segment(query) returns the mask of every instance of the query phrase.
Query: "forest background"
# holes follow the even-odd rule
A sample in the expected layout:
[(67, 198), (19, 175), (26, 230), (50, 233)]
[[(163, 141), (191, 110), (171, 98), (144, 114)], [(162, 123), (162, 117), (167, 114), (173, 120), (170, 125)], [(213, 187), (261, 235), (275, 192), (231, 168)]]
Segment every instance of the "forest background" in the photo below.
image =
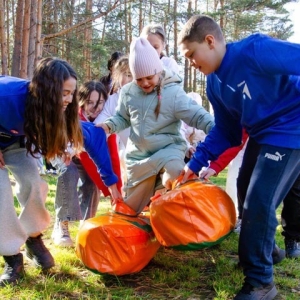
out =
[(218, 21), (224, 33), (227, 42), (238, 40), (254, 32), (261, 32), (280, 39), (287, 40), (293, 35), (294, 30), (289, 11), (284, 6), (289, 3), (295, 3), (299, 1), (275, 0), (141, 0), (24, 0), (0, 0), (0, 14), (1, 74), (5, 74), (25, 78), (31, 78), (36, 64), (41, 57), (54, 56), (68, 60), (78, 73), (80, 83), (93, 79), (98, 79), (102, 76), (107, 74), (107, 62), (112, 52), (119, 51), (125, 53), (129, 52), (130, 43), (134, 37), (138, 37), (143, 27), (150, 23), (159, 23), (164, 27), (168, 42), (165, 50), (165, 54), (174, 58), (181, 67), (181, 74), (184, 80), (184, 87), (187, 92), (194, 91), (199, 93), (204, 100), (203, 105), (208, 110), (209, 106), (205, 93), (205, 76), (189, 67), (188, 63), (178, 52), (177, 37), (180, 30), (187, 20), (194, 14), (208, 14)]
[[(167, 34), (168, 45), (165, 50), (166, 55), (174, 57), (180, 66), (185, 90), (198, 92), (204, 100), (204, 105), (208, 110), (208, 103), (205, 96), (205, 77), (189, 67), (178, 51), (177, 36), (184, 23), (194, 14), (208, 14), (217, 20), (222, 28), (227, 41), (238, 40), (252, 33), (259, 31), (284, 40), (290, 39), (294, 31), (286, 5), (290, 3), (299, 3), (299, 1), (261, 0), (192, 0), (96, 0), (0, 0), (0, 37), (1, 73), (24, 78), (31, 78), (35, 65), (41, 57), (54, 56), (68, 60), (78, 73), (80, 83), (92, 79), (98, 79), (107, 73), (107, 60), (114, 51), (128, 53), (131, 40), (138, 36), (143, 26), (153, 22), (162, 24)], [(166, 299), (183, 300), (207, 299), (230, 300), (242, 284), (243, 278), (242, 272), (237, 266), (238, 259), (237, 254), (238, 235), (233, 234), (216, 248), (210, 248), (192, 252), (183, 252), (162, 248), (147, 267), (139, 273), (121, 277), (100, 276), (87, 270), (76, 256), (73, 249), (61, 249), (51, 244), (52, 223), (46, 232), (44, 238), (56, 261), (56, 266), (52, 273), (45, 276), (26, 261), (26, 276), (21, 285), (14, 287), (9, 286), (0, 290), (0, 299), (88, 299), (157, 300)], [(280, 291), (279, 300), (300, 300), (300, 266), (296, 261), (287, 259), (274, 268), (276, 284)], [(56, 179), (48, 177), (49, 191), (46, 205), (54, 221), (54, 203)], [(279, 225), (276, 238), (280, 247), (284, 245)], [(74, 240), (79, 226), (78, 221), (70, 230)], [(224, 188), (226, 177), (225, 172), (221, 185), (218, 181), (222, 174), (212, 180)], [(111, 203), (102, 201), (100, 205), (102, 212)], [(3, 271), (4, 262), (1, 257), (0, 272)], [(15, 206), (21, 210), (15, 198)], [(279, 210), (277, 218), (281, 219)]]

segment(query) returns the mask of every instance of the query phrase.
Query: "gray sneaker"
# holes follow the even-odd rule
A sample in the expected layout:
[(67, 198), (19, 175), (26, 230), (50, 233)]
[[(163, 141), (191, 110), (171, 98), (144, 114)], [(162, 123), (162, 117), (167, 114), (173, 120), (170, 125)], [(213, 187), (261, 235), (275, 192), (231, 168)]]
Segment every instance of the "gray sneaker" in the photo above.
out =
[(272, 253), (273, 263), (274, 265), (280, 263), (286, 256), (286, 251), (280, 248), (275, 244), (275, 246)]
[(239, 292), (233, 299), (236, 300), (271, 300), (275, 298), (277, 294), (277, 290), (273, 282), (269, 284), (263, 285), (259, 287), (255, 287), (250, 284), (251, 283), (245, 282), (242, 288)]
[(300, 242), (296, 241), (298, 240), (289, 239), (285, 239), (285, 243), (286, 255), (287, 258), (299, 258), (300, 256)]
[(238, 217), (234, 230), (233, 231), (238, 234), (240, 234), (241, 229), (242, 219), (239, 219)]
[(72, 247), (75, 245), (74, 244), (70, 236), (68, 225), (68, 221), (60, 221), (62, 222), (56, 221), (54, 227), (52, 234), (52, 236), (51, 236), (53, 240), (55, 245), (63, 247)]

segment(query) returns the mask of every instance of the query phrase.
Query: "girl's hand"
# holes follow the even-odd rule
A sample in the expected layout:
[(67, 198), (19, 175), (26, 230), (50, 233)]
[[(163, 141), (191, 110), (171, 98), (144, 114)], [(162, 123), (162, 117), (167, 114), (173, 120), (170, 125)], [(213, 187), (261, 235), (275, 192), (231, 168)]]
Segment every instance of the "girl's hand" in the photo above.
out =
[(183, 175), (183, 177), (180, 183), (182, 183), (182, 184), (186, 182), (189, 177), (193, 174), (195, 173), (193, 171), (189, 169), (187, 165), (186, 164), (183, 170), (182, 170), (180, 175)]
[(195, 153), (196, 149), (194, 146), (190, 146), (188, 150), (188, 156), (189, 154), (188, 158), (192, 158), (193, 154)]
[(103, 128), (103, 129), (107, 135), (108, 134), (110, 133), (110, 128), (104, 123), (99, 123), (94, 125), (97, 127), (99, 127)]
[(0, 150), (0, 169), (4, 169), (5, 168), (5, 164), (2, 152)]
[(119, 202), (123, 202), (124, 201), (122, 195), (118, 190), (116, 184), (114, 184), (108, 187), (108, 188), (110, 192), (111, 196), (111, 205), (114, 205)]

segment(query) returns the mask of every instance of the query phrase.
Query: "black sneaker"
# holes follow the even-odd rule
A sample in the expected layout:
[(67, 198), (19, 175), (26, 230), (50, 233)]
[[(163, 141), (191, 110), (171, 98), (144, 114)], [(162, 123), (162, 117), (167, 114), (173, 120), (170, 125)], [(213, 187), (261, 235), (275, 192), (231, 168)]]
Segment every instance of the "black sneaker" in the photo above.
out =
[(272, 253), (273, 263), (274, 265), (280, 263), (286, 256), (286, 251), (280, 248), (275, 244), (275, 246)]
[(251, 283), (245, 282), (242, 288), (239, 292), (233, 299), (236, 300), (271, 300), (275, 298), (277, 294), (277, 290), (273, 282), (269, 284), (260, 286), (261, 287), (255, 287), (250, 284)]
[(300, 244), (297, 240), (289, 239), (285, 239), (285, 243), (286, 255), (287, 258), (299, 258), (300, 256)]
[(9, 256), (3, 256), (5, 263), (4, 271), (0, 277), (0, 287), (2, 287), (8, 284), (14, 285), (18, 283), (18, 281), (22, 278), (24, 274), (23, 255), (20, 253), (15, 255)]
[(41, 238), (42, 234), (38, 235), (40, 236), (34, 238), (30, 237), (27, 240), (25, 246), (25, 252), (27, 257), (33, 261), (36, 266), (42, 268), (43, 271), (47, 270), (54, 266), (55, 265), (54, 260), (51, 254), (47, 248), (45, 246)]

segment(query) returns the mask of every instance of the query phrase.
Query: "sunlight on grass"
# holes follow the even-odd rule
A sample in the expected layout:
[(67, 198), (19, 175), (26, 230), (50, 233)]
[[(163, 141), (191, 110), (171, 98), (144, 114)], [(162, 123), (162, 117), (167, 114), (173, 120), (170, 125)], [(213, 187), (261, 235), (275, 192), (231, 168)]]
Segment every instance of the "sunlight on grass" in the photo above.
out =
[[(52, 216), (52, 221), (49, 227), (44, 233), (44, 242), (54, 256), (56, 265), (48, 274), (44, 274), (33, 266), (31, 262), (25, 258), (26, 275), (20, 284), (14, 287), (8, 286), (0, 289), (0, 299), (32, 300), (68, 299), (139, 300), (160, 300), (167, 299), (190, 300), (212, 299), (219, 300), (230, 300), (243, 284), (242, 270), (237, 267), (238, 259), (237, 253), (239, 236), (233, 233), (217, 246), (196, 251), (178, 251), (161, 247), (155, 256), (145, 268), (138, 273), (121, 276), (103, 275), (95, 274), (85, 268), (83, 264), (77, 257), (74, 248), (61, 248), (53, 244), (51, 237), (54, 220), (54, 201), (56, 185), (56, 177), (45, 176), (49, 189), (46, 205)], [(300, 288), (299, 284), (300, 272), (300, 267), (297, 261), (287, 259), (274, 267), (276, 285), (283, 299), (295, 300), (300, 298)], [(101, 197), (99, 205), (97, 215), (108, 212), (111, 208), (110, 199)], [(225, 189), (227, 169), (211, 179), (212, 182)], [(79, 221), (69, 223), (71, 236), (74, 242), (79, 228)], [(278, 225), (276, 235), (276, 243), (283, 248), (282, 226)], [(0, 272), (3, 271), (4, 262), (1, 256), (0, 261)], [(19, 214), (20, 208), (16, 198), (15, 204)], [(277, 218), (280, 222), (280, 207), (277, 214)]]

